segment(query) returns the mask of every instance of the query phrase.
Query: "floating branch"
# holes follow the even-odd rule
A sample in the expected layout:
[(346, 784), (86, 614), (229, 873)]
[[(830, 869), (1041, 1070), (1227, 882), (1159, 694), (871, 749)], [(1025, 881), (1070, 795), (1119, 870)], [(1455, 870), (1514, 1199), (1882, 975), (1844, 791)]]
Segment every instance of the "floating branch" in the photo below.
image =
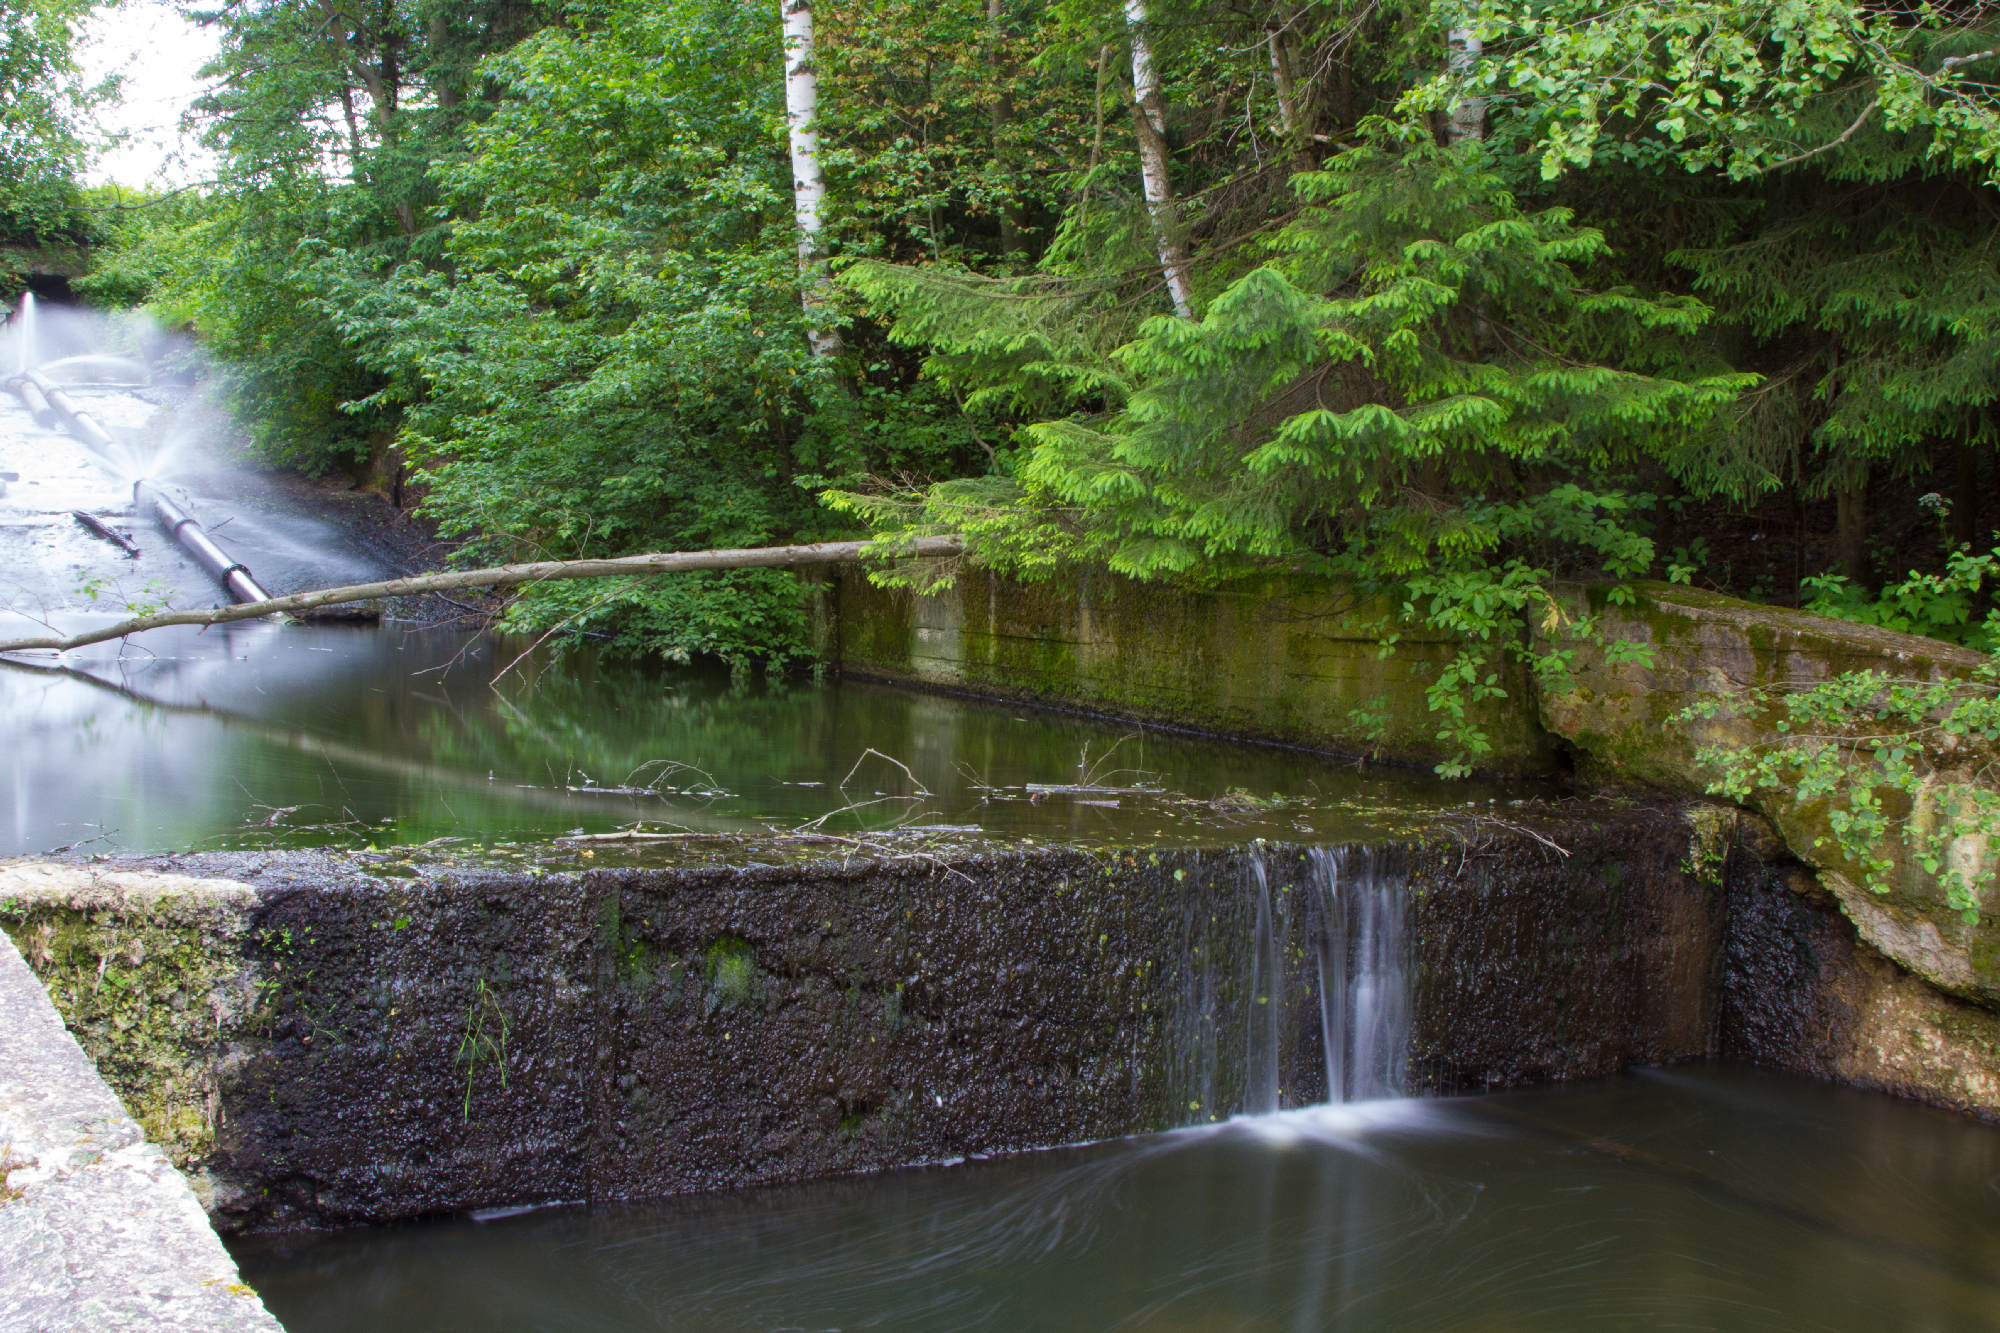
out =
[(129, 556), (136, 558), (141, 554), (140, 549), (132, 538), (114, 530), (97, 517), (85, 511), (77, 510), (72, 512), (73, 518), (101, 538), (118, 546)]

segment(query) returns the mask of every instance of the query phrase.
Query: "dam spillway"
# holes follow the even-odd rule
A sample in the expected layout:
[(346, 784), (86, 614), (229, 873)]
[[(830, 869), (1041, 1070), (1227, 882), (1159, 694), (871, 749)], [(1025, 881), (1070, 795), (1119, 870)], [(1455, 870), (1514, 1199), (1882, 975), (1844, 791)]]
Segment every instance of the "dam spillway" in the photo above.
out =
[[(1098, 718), (843, 681), (615, 663), (441, 628), (242, 625), (5, 667), (6, 851), (82, 879), (0, 891), (3, 923), (131, 1113), (185, 1168), (253, 1280), (297, 1329), (647, 1323), (663, 1307), (719, 1327), (744, 1314), (892, 1327), (994, 1318), (1085, 1329), (1119, 1308), (1143, 1323), (1418, 1328), (1475, 1298), (1494, 1319), (1565, 1328), (1605, 1308), (1748, 1327), (1887, 1300), (1976, 1328), (1993, 1269), (1981, 1224), (1946, 1237), (1856, 1164), (1888, 1152), (1961, 1219), (1978, 1208), (1921, 1167), (1926, 1154), (1978, 1160), (1979, 1127), (1938, 1131), (1920, 1110), (1721, 1068), (1713, 1076), (1619, 1072), (1720, 1057), (1788, 1064), (1863, 1011), (1850, 929), (1755, 838), (1678, 803), (1595, 802), (1553, 783), (1470, 783)], [(117, 483), (7, 399), (4, 467), (36, 463), (4, 500), (11, 572), (71, 622), (106, 613), (74, 593), (76, 567), (170, 580), (181, 597), (213, 597), (208, 572), (150, 544), (137, 562), (73, 530), (67, 511)], [(289, 587), (358, 556), (309, 509), (190, 472), (178, 480)], [(107, 422), (138, 424), (125, 390), (77, 387)], [(820, 1257), (825, 1262), (732, 1262), (709, 1243)], [(532, 1256), (553, 1246), (579, 1258), (579, 1290)], [(1571, 1293), (1551, 1303), (1527, 1296), (1517, 1273)], [(1770, 1237), (1731, 1222), (1746, 1210), (1780, 1221)], [(706, 1252), (713, 1281), (676, 1264)]]

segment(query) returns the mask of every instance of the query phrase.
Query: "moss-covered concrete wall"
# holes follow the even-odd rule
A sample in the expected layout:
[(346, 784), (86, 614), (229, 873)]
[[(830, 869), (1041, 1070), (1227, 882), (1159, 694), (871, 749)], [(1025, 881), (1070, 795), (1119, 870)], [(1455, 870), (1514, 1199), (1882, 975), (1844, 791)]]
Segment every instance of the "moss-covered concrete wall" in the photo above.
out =
[[(1226, 1116), (1249, 1105), (1257, 1061), (1290, 1105), (1325, 1096), (1314, 918), (1325, 911), (1325, 856), (1294, 847), (1224, 852), (1042, 850), (973, 854), (938, 861), (616, 870), (545, 874), (295, 854), (177, 857), (174, 868), (212, 886), (157, 893), (158, 923), (132, 898), (101, 920), (86, 866), (0, 901), (0, 923), (14, 939), (72, 941), (30, 956), (79, 1038), (129, 1105), (183, 1104), (180, 1088), (212, 1090), (216, 1109), (183, 1144), (210, 1178), (210, 1206), (223, 1226), (267, 1228), (389, 1220), (445, 1210), (551, 1200), (632, 1198), (1065, 1143)], [(1686, 825), (1654, 810), (1600, 810), (1548, 822), (1534, 834), (1491, 822), (1441, 825), (1432, 839), (1385, 853), (1409, 903), (1415, 983), (1410, 1086), (1443, 1091), (1612, 1073), (1629, 1062), (1698, 1057), (1714, 1044), (1713, 988), (1684, 963), (1721, 947), (1712, 890), (1683, 869)], [(206, 976), (228, 1019), (175, 1027), (175, 994)], [(1246, 1045), (1267, 1004), (1279, 1011), (1263, 1056)], [(107, 979), (145, 1004), (106, 1010)], [(182, 947), (198, 941), (212, 956), (196, 970)]]
[[(1096, 574), (1032, 586), (969, 570), (949, 592), (925, 597), (875, 587), (852, 569), (821, 572), (812, 606), (821, 653), (854, 674), (1073, 706), (1219, 732), (1425, 765), (1443, 756), (1424, 688), (1453, 646), (1439, 637), (1409, 632), (1387, 658), (1376, 647), (1388, 607), (1358, 603), (1339, 583), (1279, 575), (1215, 589), (1178, 589)], [(1654, 650), (1654, 665), (1608, 664), (1598, 648), (1565, 640), (1576, 667), (1567, 686), (1547, 692), (1510, 670), (1504, 699), (1482, 703), (1476, 719), (1496, 743), (1487, 765), (1502, 775), (1546, 772), (1572, 760), (1591, 784), (1699, 797), (1713, 778), (1695, 759), (1703, 745), (1754, 744), (1771, 721), (1745, 718), (1668, 725), (1690, 703), (1773, 683), (1803, 684), (1870, 667), (1927, 679), (1964, 672), (1981, 659), (1952, 645), (1672, 585), (1636, 584), (1634, 601), (1613, 606), (1604, 586), (1572, 585), (1560, 593), (1572, 613), (1599, 616), (1605, 640), (1644, 643)], [(1891, 893), (1874, 894), (1834, 847), (1826, 803), (1796, 807), (1780, 793), (1757, 793), (1750, 807), (1770, 822), (1790, 854), (1813, 868), (1870, 945), (1942, 990), (2000, 1009), (2000, 900), (1983, 904), (1979, 921), (1969, 925), (1947, 906), (1935, 876), (1916, 864), (1898, 839), (1884, 849), (1896, 864)], [(1962, 838), (1950, 855), (1962, 864), (1990, 860), (1993, 852)], [(1389, 725), (1372, 741), (1357, 719), (1363, 711), (1385, 714)]]
[[(1393, 624), (1393, 607), (1359, 601), (1343, 586), (1322, 580), (1275, 575), (1212, 589), (1185, 589), (1136, 582), (1111, 574), (1082, 573), (1030, 586), (969, 569), (948, 592), (927, 596), (874, 586), (852, 568), (819, 572), (812, 604), (818, 650), (848, 674), (1079, 707), (1221, 733), (1430, 765), (1449, 755), (1425, 699), (1425, 688), (1456, 649), (1439, 635)], [(1504, 679), (1511, 700), (1479, 705), (1475, 717), (1495, 745), (1483, 766), (1500, 775), (1547, 774), (1559, 767), (1558, 748), (1527, 704), (1526, 680), (1510, 666)], [(1378, 648), (1385, 631), (1404, 635), (1393, 655)], [(1386, 729), (1375, 735), (1362, 713), (1386, 718)]]
[[(1542, 722), (1575, 748), (1585, 778), (1696, 795), (1717, 776), (1696, 757), (1703, 746), (1738, 749), (1775, 738), (1776, 717), (1754, 715), (1671, 723), (1677, 712), (1703, 699), (1728, 698), (1762, 686), (1811, 684), (1845, 672), (1873, 669), (1925, 681), (1962, 676), (1982, 659), (1975, 653), (1933, 640), (1755, 604), (1683, 587), (1651, 583), (1628, 605), (1611, 605), (1601, 589), (1573, 588), (1565, 594), (1575, 612), (1599, 615), (1606, 640), (1644, 644), (1652, 649), (1653, 665), (1608, 664), (1598, 648), (1579, 647), (1568, 687), (1539, 697)], [(1939, 988), (1992, 1007), (2000, 1006), (2000, 900), (1983, 903), (1977, 923), (1967, 923), (1949, 908), (1936, 878), (1916, 863), (1898, 837), (1879, 850), (1895, 864), (1889, 893), (1864, 888), (1864, 874), (1841, 854), (1828, 819), (1828, 801), (1796, 805), (1785, 791), (1757, 791), (1748, 798), (1751, 809), (1768, 820), (1791, 855), (1814, 870), (1869, 945)], [(1967, 844), (1952, 854), (1975, 862), (1991, 853)]]
[(213, 1206), (215, 1183), (204, 1169), (215, 1154), (224, 1119), (223, 1090), (244, 1058), (260, 996), (249, 932), (261, 900), (241, 882), (171, 874), (107, 870), (80, 873), (68, 867), (26, 863), (0, 866), (0, 922), (42, 981), (68, 1027), (146, 1134), (188, 1177), (206, 1206)]

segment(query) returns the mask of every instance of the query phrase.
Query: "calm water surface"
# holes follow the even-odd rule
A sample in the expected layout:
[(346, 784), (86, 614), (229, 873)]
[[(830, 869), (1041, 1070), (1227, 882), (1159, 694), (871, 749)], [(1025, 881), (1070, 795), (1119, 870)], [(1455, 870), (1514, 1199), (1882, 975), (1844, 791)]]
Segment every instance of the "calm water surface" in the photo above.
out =
[(803, 677), (733, 680), (727, 671), (532, 657), (492, 684), (526, 644), (446, 631), (241, 624), (207, 631), (156, 631), (141, 650), (110, 645), (69, 654), (67, 671), (0, 661), (0, 854), (30, 853), (81, 842), (93, 850), (517, 839), (630, 827), (722, 831), (793, 830), (825, 816), (824, 831), (941, 827), (1056, 838), (1141, 837), (1190, 842), (1363, 837), (1401, 811), (1502, 806), (1529, 790), (1440, 783), (1419, 772), (1369, 768), (1285, 748), (1248, 746), (1034, 709)]
[(1750, 1070), (1716, 1068), (1651, 1071), (1599, 1083), (1455, 1100), (1358, 1103), (1087, 1147), (870, 1177), (613, 1208), (552, 1210), (483, 1221), (460, 1220), (236, 1247), (245, 1274), (292, 1333), (829, 1330), (1535, 1330), (1989, 1330), (2000, 1326), (2000, 1132), (1893, 1099)]
[[(1217, 841), (1354, 839), (1397, 824), (1399, 811), (1503, 804), (1531, 792), (1441, 784), (1421, 774), (1366, 772), (1322, 756), (1212, 741), (1028, 709), (799, 678), (732, 680), (727, 672), (555, 659), (495, 638), (435, 630), (242, 624), (150, 632), (129, 642), (0, 662), (0, 856), (78, 846), (93, 851), (280, 845), (522, 841), (645, 825), (656, 830), (856, 832), (943, 825), (1011, 836)], [(0, 495), (0, 636), (76, 629), (120, 620), (128, 602), (209, 606), (220, 594), (150, 522), (132, 515), (130, 481), (61, 432), (38, 427), (13, 395), (0, 392), (0, 470), (20, 474)], [(198, 414), (167, 412), (123, 390), (77, 388), (78, 401), (129, 444), (128, 453), (276, 593), (399, 574), (294, 493), (216, 463)], [(136, 561), (85, 531), (71, 515), (79, 508), (132, 531), (143, 551)]]

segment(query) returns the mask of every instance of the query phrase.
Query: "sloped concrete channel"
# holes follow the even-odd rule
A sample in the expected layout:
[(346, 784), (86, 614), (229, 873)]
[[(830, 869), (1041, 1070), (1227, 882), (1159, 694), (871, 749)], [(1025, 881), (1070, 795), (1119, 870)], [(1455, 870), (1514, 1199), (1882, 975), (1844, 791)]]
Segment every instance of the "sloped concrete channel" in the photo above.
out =
[[(1216, 1118), (1242, 1107), (1248, 1007), (1276, 998), (1273, 1076), (1287, 1105), (1325, 1096), (1309, 882), (1329, 852), (1260, 845), (1219, 852), (990, 848), (894, 861), (632, 866), (525, 873), (407, 855), (242, 852), (0, 867), (0, 918), (119, 1097), (187, 1171), (218, 1228), (265, 1231), (383, 1222), (459, 1210), (559, 1201), (609, 1201), (821, 1176), (1094, 1139)], [(1410, 901), (1412, 1091), (1477, 1091), (1721, 1054), (1919, 1092), (1922, 1071), (1842, 1066), (1883, 1000), (1837, 911), (1710, 818), (1668, 809), (1581, 805), (1522, 824), (1467, 820), (1339, 860), (1336, 873), (1393, 875)], [(1272, 959), (1287, 971), (1282, 985), (1253, 979)], [(1951, 1065), (1948, 1039), (1927, 1057)]]

